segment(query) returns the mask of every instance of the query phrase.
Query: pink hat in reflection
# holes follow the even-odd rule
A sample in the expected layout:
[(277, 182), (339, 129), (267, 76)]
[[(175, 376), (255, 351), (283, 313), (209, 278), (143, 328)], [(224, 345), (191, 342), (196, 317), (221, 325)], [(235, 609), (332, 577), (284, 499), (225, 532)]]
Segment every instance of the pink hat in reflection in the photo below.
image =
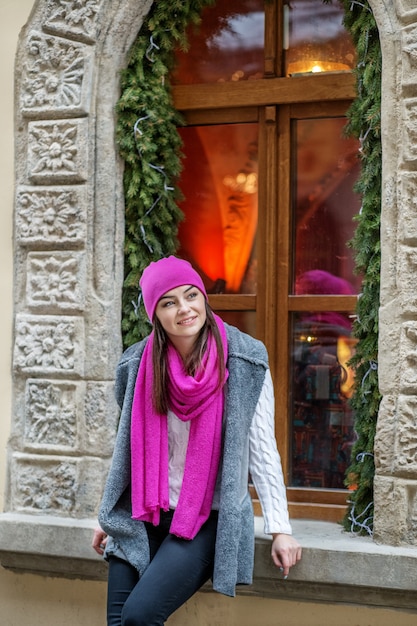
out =
[[(334, 275), (324, 270), (310, 270), (300, 275), (296, 280), (295, 291), (296, 295), (307, 295), (311, 294), (324, 295), (354, 295), (355, 292), (351, 284), (346, 280), (340, 277)], [(335, 327), (341, 327), (350, 330), (352, 326), (351, 318), (341, 312), (333, 311), (325, 311), (310, 315), (305, 315), (302, 319), (303, 323), (317, 323), (324, 324)]]

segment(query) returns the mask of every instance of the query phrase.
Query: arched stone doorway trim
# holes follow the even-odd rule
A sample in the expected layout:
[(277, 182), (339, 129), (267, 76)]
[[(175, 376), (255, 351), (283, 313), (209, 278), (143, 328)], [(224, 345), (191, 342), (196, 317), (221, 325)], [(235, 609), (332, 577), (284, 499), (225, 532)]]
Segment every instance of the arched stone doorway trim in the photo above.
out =
[(120, 327), (124, 229), (123, 166), (116, 152), (114, 107), (119, 95), (119, 72), (127, 64), (127, 54), (153, 1), (149, 0), (91, 0), (87, 2), (38, 0), (20, 36), (16, 61), (16, 136), (15, 267), (14, 278), (15, 320), (13, 364), (13, 420), (10, 440), (6, 512), (0, 517), (2, 562), (5, 566), (33, 569), (33, 553), (43, 555), (35, 568), (55, 573), (74, 573), (74, 556), (80, 574), (95, 577), (101, 573), (88, 547), (111, 452), (118, 412), (113, 396), (114, 369), (122, 349)]

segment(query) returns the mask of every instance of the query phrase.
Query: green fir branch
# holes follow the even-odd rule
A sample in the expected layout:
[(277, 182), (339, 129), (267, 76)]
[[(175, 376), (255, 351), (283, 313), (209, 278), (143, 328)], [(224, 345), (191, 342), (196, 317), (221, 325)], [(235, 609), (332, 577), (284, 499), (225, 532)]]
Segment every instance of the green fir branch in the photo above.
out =
[(175, 253), (178, 246), (178, 226), (183, 216), (177, 203), (182, 198), (177, 184), (182, 168), (182, 144), (178, 129), (184, 122), (173, 106), (169, 76), (174, 65), (175, 49), (187, 50), (188, 45), (186, 31), (189, 24), (199, 24), (203, 7), (214, 4), (214, 0), (159, 0), (154, 2), (137, 38), (131, 49), (128, 67), (121, 73), (121, 95), (116, 107), (117, 119), (116, 138), (120, 154), (124, 161), (125, 223), (125, 268), (122, 301), (122, 332), (124, 345), (128, 346), (147, 335), (150, 328), (143, 306), (138, 306), (139, 279), (144, 269), (150, 262)]
[(349, 507), (343, 522), (344, 527), (359, 534), (373, 534), (373, 484), (375, 469), (373, 453), (377, 418), (381, 398), (378, 385), (378, 322), (381, 258), (380, 249), (381, 187), (382, 160), (381, 155), (381, 52), (378, 31), (372, 11), (367, 0), (355, 4), (348, 0), (342, 0), (345, 13), (344, 23), (351, 35), (357, 51), (357, 66), (355, 71), (357, 84), (357, 97), (349, 109), (346, 133), (359, 139), (361, 146), (361, 174), (355, 189), (362, 196), (362, 205), (353, 239), (350, 243), (355, 252), (356, 271), (363, 276), (362, 290), (357, 307), (357, 317), (353, 332), (358, 341), (354, 356), (350, 363), (355, 372), (354, 390), (351, 403), (355, 416), (355, 429), (357, 436), (352, 452), (352, 460), (347, 472), (345, 485), (350, 489)]

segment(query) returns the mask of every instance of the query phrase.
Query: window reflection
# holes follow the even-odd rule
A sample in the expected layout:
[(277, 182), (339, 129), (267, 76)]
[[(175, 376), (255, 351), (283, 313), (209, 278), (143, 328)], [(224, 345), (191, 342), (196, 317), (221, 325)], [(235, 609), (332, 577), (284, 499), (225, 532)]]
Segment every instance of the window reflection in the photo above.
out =
[(326, 3), (321, 0), (292, 0), (284, 5), (284, 45), (286, 65), (286, 75), (293, 76), (308, 73), (351, 71), (355, 64), (355, 50), (350, 36), (343, 25), (344, 10), (342, 4), (338, 2)]
[(189, 27), (187, 33), (190, 49), (186, 52), (176, 51), (177, 68), (172, 76), (173, 84), (191, 84), (223, 82), (258, 79), (263, 77), (264, 54), (264, 0), (228, 0), (228, 3), (220, 2), (211, 7), (205, 7), (201, 14), (202, 21), (198, 28), (194, 26)]
[(179, 228), (180, 255), (188, 259), (201, 274), (209, 293), (256, 293), (257, 273), (256, 249), (255, 245), (258, 213), (257, 161), (258, 153), (258, 124), (230, 124), (222, 125), (188, 127), (179, 129), (184, 143), (185, 167), (179, 184), (185, 199), (180, 205), (185, 217)]
[(310, 270), (323, 270), (348, 281), (354, 286), (356, 292), (360, 292), (360, 277), (354, 275), (354, 260), (352, 250), (347, 246), (347, 242), (352, 239), (355, 228), (354, 216), (358, 213), (360, 206), (360, 196), (354, 192), (354, 186), (359, 174), (358, 145), (357, 140), (342, 136), (346, 122), (345, 118), (296, 119), (293, 123), (292, 131), (293, 153), (293, 184), (292, 205), (295, 252), (293, 294), (295, 289), (295, 285), (301, 275)]
[(291, 416), (292, 414), (292, 468), (290, 481), (292, 486), (344, 489), (344, 476), (350, 462), (351, 449), (355, 439), (352, 410), (348, 401), (352, 392), (353, 374), (347, 363), (354, 353), (355, 341), (351, 336), (350, 319), (348, 313), (330, 312), (312, 312), (305, 314), (293, 314)]
[[(293, 150), (293, 183), (292, 204), (294, 249), (292, 293), (300, 296), (353, 295), (360, 291), (360, 277), (355, 275), (352, 251), (346, 246), (354, 233), (354, 216), (359, 212), (360, 198), (353, 190), (359, 172), (358, 141), (343, 137), (345, 118), (298, 119), (293, 124), (292, 132)], [(356, 344), (351, 333), (351, 316), (347, 311), (314, 311), (292, 314), (290, 415), (292, 424), (291, 486), (343, 489), (345, 473), (350, 462), (351, 449), (355, 438), (353, 413), (349, 401), (354, 374), (348, 365)]]
[(255, 311), (232, 311), (216, 310), (216, 313), (222, 318), (224, 322), (237, 327), (242, 331), (254, 337), (258, 336), (257, 335), (256, 322), (256, 315)]

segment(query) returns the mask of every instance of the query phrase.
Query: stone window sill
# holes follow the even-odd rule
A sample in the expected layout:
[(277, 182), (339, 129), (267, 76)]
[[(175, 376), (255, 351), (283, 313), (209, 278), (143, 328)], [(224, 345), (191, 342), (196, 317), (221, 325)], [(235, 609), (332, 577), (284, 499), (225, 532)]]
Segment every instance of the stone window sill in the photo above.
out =
[[(256, 540), (255, 568), (253, 585), (238, 587), (238, 594), (250, 595), (291, 600), (309, 600), (317, 602), (339, 602), (408, 609), (417, 609), (417, 547), (397, 547), (378, 545), (369, 538), (352, 536), (334, 523), (302, 520), (292, 520), (294, 534), (303, 546), (303, 557), (301, 562), (291, 570), (289, 578), (284, 581), (279, 571), (273, 566), (270, 556), (270, 538), (263, 534), (263, 519), (258, 517), (255, 522)], [(95, 525), (95, 521), (9, 513), (0, 514), (0, 562), (3, 567), (18, 572), (27, 572), (56, 577), (76, 578), (90, 580), (106, 580), (107, 565), (91, 548), (92, 531)], [(204, 591), (211, 591), (208, 584)]]

